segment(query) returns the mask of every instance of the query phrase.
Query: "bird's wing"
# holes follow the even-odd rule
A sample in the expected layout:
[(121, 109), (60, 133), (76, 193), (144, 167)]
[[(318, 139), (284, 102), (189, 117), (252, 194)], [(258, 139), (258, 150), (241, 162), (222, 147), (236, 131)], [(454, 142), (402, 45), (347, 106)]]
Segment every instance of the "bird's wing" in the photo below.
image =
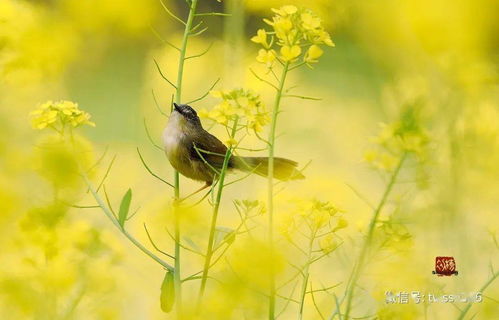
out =
[(224, 157), (227, 150), (227, 147), (219, 140), (208, 132), (204, 130), (200, 133), (193, 137), (191, 145), (190, 154), (193, 159), (197, 159), (209, 163), (213, 167), (219, 171), (223, 166)]

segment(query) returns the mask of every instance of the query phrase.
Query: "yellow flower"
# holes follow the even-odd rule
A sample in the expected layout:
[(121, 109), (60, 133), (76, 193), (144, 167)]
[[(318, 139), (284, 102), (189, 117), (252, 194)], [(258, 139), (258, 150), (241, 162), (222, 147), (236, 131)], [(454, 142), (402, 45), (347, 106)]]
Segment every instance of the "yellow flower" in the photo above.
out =
[(266, 18), (264, 18), (263, 21), (267, 24), (271, 26), (275, 25), (274, 24), (274, 21), (272, 21)]
[(61, 101), (56, 103), (49, 101), (43, 104), (42, 104), (35, 110), (30, 113), (33, 128), (38, 129), (43, 129), (50, 125), (55, 125), (58, 119), (60, 120), (60, 124), (63, 128), (67, 123), (74, 127), (85, 124), (92, 126), (96, 126), (93, 122), (89, 121), (91, 115), (86, 112), (79, 109), (77, 104), (69, 101)]
[(86, 124), (90, 126), (95, 127), (95, 123), (90, 121), (89, 122), (90, 116), (90, 114), (83, 112), (80, 111), (80, 113), (73, 116), (70, 121), (73, 127), (76, 127), (82, 124)]
[(406, 153), (413, 153), (419, 165), (427, 160), (427, 147), (430, 141), (429, 135), (425, 129), (421, 124), (420, 121), (412, 107), (403, 110), (399, 120), (388, 124), (380, 124), (381, 129), (378, 135), (371, 139), (378, 147), (374, 150), (366, 154), (364, 158), (375, 168), (390, 172), (395, 169), (400, 162), (402, 155)]
[(373, 168), (389, 171), (393, 170), (396, 166), (399, 160), (398, 158), (385, 151), (368, 150), (364, 155), (364, 160), (370, 164)]
[(318, 46), (317, 45), (313, 45), (311, 46), (310, 46), (305, 57), (305, 62), (310, 63), (314, 63), (319, 61), (317, 59), (323, 54), (323, 50)]
[(407, 151), (409, 152), (413, 152), (417, 154), (422, 154), (424, 148), (427, 141), (426, 137), (421, 135), (410, 133), (405, 136), (403, 136), (401, 140), (402, 148)]
[(235, 100), (238, 106), (243, 109), (248, 109), (249, 106), (249, 104), (250, 106), (248, 97), (244, 96), (239, 96), (235, 98)]
[(325, 236), (319, 241), (319, 245), (321, 249), (325, 254), (329, 254), (331, 252), (335, 250), (338, 245), (336, 240), (334, 239), (333, 235), (330, 234)]
[(393, 170), (396, 166), (397, 165), (399, 160), (398, 158), (393, 156), (390, 154), (386, 153), (382, 153), (378, 163), (379, 168), (389, 171)]
[[(273, 28), (269, 32), (262, 29), (257, 30), (257, 35), (251, 38), (253, 42), (262, 44), (267, 51), (260, 50), (257, 59), (258, 62), (266, 63), (270, 66), (275, 57), (268, 52), (275, 46), (280, 47), (280, 61), (293, 62), (303, 53), (301, 47), (309, 47), (303, 61), (309, 64), (318, 62), (318, 58), (324, 53), (318, 45), (322, 45), (335, 46), (330, 36), (324, 29), (321, 22), (321, 19), (308, 9), (297, 9), (297, 6), (290, 5), (275, 9), (271, 9), (275, 14), (271, 19), (263, 19), (265, 23)], [(266, 40), (268, 34), (276, 35), (270, 43)]]
[(48, 110), (48, 111), (40, 113), (37, 117), (33, 118), (32, 122), (33, 128), (38, 129), (42, 129), (52, 124), (57, 121), (57, 111), (52, 110)]
[(271, 10), (275, 13), (281, 16), (291, 15), (297, 12), (298, 10), (296, 6), (292, 5), (287, 5), (283, 6), (279, 9), (272, 8)]
[(78, 109), (78, 105), (72, 102), (68, 101), (62, 101), (55, 105), (55, 107), (65, 115), (79, 114), (83, 111), (81, 111)]
[(274, 50), (270, 50), (260, 49), (258, 53), (258, 55), (256, 59), (258, 62), (267, 64), (268, 66), (272, 65), (272, 64), (276, 57), (275, 56), (275, 52)]
[[(200, 116), (213, 120), (225, 126), (227, 126), (230, 120), (235, 120), (236, 116), (238, 117), (239, 125), (244, 125), (248, 128), (257, 132), (262, 130), (263, 126), (267, 124), (270, 120), (268, 115), (261, 101), (259, 96), (251, 91), (242, 89), (236, 89), (228, 91), (216, 91), (211, 94), (224, 99), (210, 111), (202, 110), (200, 112)], [(275, 55), (274, 52), (268, 52), (264, 49), (260, 49), (263, 57), (268, 58), (271, 53), (272, 57), (271, 60), (275, 59)], [(262, 60), (263, 63), (269, 60)]]
[(279, 230), (282, 235), (287, 238), (291, 238), (296, 228), (295, 222), (293, 218), (293, 216), (286, 216), (283, 220), (279, 225)]
[(321, 25), (321, 19), (315, 16), (308, 12), (306, 12), (301, 14), (302, 26), (305, 30), (311, 30), (319, 28)]
[(292, 61), (296, 59), (301, 53), (301, 48), (297, 45), (295, 45), (291, 47), (287, 46), (283, 46), (280, 50), (281, 56), (284, 61)]
[(227, 124), (229, 119), (230, 119), (235, 115), (237, 111), (235, 107), (229, 102), (225, 100), (219, 104), (212, 109), (209, 114), (209, 117), (217, 122), (221, 124)]
[(377, 160), (379, 154), (378, 153), (376, 150), (369, 150), (365, 152), (364, 156), (364, 160), (367, 162), (372, 164), (373, 163)]
[(31, 111), (29, 115), (32, 117), (32, 127), (35, 129), (42, 129), (57, 121), (58, 112), (52, 108), (54, 104), (52, 101), (47, 101), (46, 103), (42, 104), (35, 110)]
[(198, 116), (201, 118), (209, 118), (209, 111), (205, 108), (202, 109), (198, 111)]
[(218, 109), (215, 108), (211, 110), (208, 117), (213, 120), (221, 124), (226, 125), (228, 122), (228, 117)]
[(341, 217), (338, 221), (336, 226), (333, 231), (336, 231), (347, 227), (348, 225), (348, 224), (347, 220), (346, 220), (342, 218)]
[(274, 18), (274, 22), (273, 25), (276, 36), (280, 39), (285, 40), (289, 32), (293, 29), (293, 24), (289, 18), (285, 18), (277, 17), (279, 18)]
[(267, 42), (267, 34), (265, 30), (264, 29), (260, 29), (257, 31), (257, 35), (252, 37), (251, 40), (252, 41), (256, 43), (262, 44), (263, 47), (268, 48), (269, 46), (269, 44)]
[(270, 118), (268, 114), (269, 113), (265, 113), (259, 112), (261, 113), (251, 114), (247, 115), (248, 119), (248, 122), (247, 127), (252, 130), (256, 132), (258, 132), (262, 131), (263, 127), (264, 126), (270, 122)]
[(329, 33), (323, 30), (318, 34), (317, 40), (319, 43), (323, 43), (327, 45), (327, 46), (334, 47), (335, 45), (331, 39)]
[(233, 146), (237, 145), (238, 141), (233, 138), (230, 138), (225, 141), (225, 142), (227, 146)]
[(321, 228), (327, 224), (331, 218), (331, 215), (326, 211), (319, 210), (319, 211), (314, 212), (311, 216), (312, 222), (314, 226), (318, 229)]
[(281, 6), (281, 10), (287, 14), (289, 15), (293, 14), (297, 12), (297, 7), (296, 7), (292, 5), (286, 5), (282, 7)]
[(220, 98), (224, 97), (223, 96), (223, 91), (217, 90), (211, 90), (210, 93), (213, 97)]
[(48, 109), (49, 109), (54, 105), (53, 101), (48, 101), (44, 103), (39, 105), (38, 109), (36, 109), (30, 112), (30, 115), (38, 115), (42, 113)]

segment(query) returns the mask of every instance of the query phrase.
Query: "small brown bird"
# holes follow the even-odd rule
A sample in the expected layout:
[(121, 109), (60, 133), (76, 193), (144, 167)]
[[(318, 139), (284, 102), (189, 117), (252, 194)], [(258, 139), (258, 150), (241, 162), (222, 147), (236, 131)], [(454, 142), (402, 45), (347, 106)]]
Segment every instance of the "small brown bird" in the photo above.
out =
[[(162, 136), (163, 143), (165, 148), (166, 154), (172, 166), (181, 174), (191, 179), (205, 182), (206, 186), (210, 186), (216, 177), (216, 173), (213, 169), (220, 171), (223, 166), (224, 158), (227, 148), (220, 140), (203, 129), (201, 122), (195, 110), (188, 105), (179, 105), (174, 102), (174, 107)], [(246, 172), (253, 172), (261, 176), (267, 176), (268, 168), (268, 157), (241, 157), (232, 155), (228, 164), (228, 169), (231, 170), (235, 169)], [(297, 162), (284, 158), (274, 157), (274, 178), (284, 181), (304, 178), (303, 174), (297, 170)]]

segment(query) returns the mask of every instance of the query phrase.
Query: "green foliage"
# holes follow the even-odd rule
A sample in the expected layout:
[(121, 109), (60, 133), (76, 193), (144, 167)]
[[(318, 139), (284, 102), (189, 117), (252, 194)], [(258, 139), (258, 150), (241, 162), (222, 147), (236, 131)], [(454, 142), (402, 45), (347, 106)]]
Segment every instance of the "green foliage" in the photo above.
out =
[(132, 198), (132, 190), (129, 188), (123, 197), (121, 201), (118, 216), (118, 221), (121, 227), (124, 228), (125, 220), (126, 222), (129, 213), (131, 200)]
[(161, 309), (163, 312), (168, 313), (172, 310), (174, 304), (175, 298), (175, 294), (174, 281), (173, 272), (167, 271), (165, 274), (161, 287), (160, 301)]

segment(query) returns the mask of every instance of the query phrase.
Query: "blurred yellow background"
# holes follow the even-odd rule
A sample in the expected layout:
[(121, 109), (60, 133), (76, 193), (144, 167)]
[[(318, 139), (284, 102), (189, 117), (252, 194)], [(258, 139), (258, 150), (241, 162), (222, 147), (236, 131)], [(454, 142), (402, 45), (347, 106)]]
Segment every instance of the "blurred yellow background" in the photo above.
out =
[[(296, 160), (302, 165), (312, 161), (305, 171), (306, 180), (289, 183), (275, 199), (278, 225), (285, 224), (293, 209), (289, 204), (297, 198), (315, 198), (336, 204), (349, 224), (342, 232), (343, 245), (311, 269), (311, 282), (318, 287), (341, 283), (332, 292), (341, 297), (373, 211), (358, 194), (377, 204), (386, 185), (386, 176), (371, 167), (366, 157), (382, 124), (397, 121), (406, 106), (416, 105), (429, 137), (428, 154), (423, 164), (411, 164), (401, 176), (380, 218), (394, 220), (409, 236), (400, 238), (380, 227), (376, 232), (382, 251), (370, 259), (356, 291), (351, 316), (372, 319), (456, 319), (466, 303), (385, 304), (385, 292), (416, 291), (438, 295), (478, 292), (499, 266), (498, 228), (499, 170), (499, 2), (491, 0), (348, 1), (300, 0), (291, 4), (309, 7), (319, 15), (336, 46), (327, 48), (314, 69), (302, 68), (289, 75), (288, 82), (300, 94), (322, 98), (318, 101), (284, 99), (279, 120), (276, 155)], [(72, 100), (91, 115), (96, 128), (86, 127), (80, 131), (95, 151), (88, 159), (94, 161), (107, 149), (103, 167), (95, 177), (100, 180), (113, 154), (118, 155), (105, 185), (115, 204), (129, 187), (134, 190), (132, 209), (141, 209), (128, 223), (128, 230), (150, 248), (143, 222), (162, 249), (172, 252), (174, 246), (164, 228), (171, 226), (171, 191), (145, 171), (136, 152), (137, 146), (155, 171), (170, 181), (173, 171), (164, 154), (150, 145), (143, 123), (157, 143), (167, 120), (154, 106), (153, 91), (163, 111), (168, 111), (173, 90), (159, 75), (153, 59), (171, 79), (176, 75), (178, 53), (163, 41), (179, 43), (183, 27), (165, 13), (159, 1), (0, 0), (0, 288), (0, 319), (171, 319), (159, 309), (159, 293), (164, 271), (124, 240), (98, 209), (67, 208), (67, 204), (92, 205), (93, 201), (72, 169), (71, 156), (62, 151), (39, 148), (44, 138), (30, 126), (28, 113), (46, 100)], [(263, 24), (262, 18), (273, 15), (270, 9), (291, 3), (277, 0), (227, 1), (200, 0), (198, 12), (232, 12), (232, 17), (210, 16), (203, 19), (209, 31), (189, 41), (188, 54), (200, 53), (213, 43), (209, 52), (199, 59), (186, 60), (183, 95), (189, 101), (203, 94), (217, 78), (222, 78), (214, 89), (252, 88), (270, 108), (274, 92), (253, 76), (248, 69), (264, 70), (255, 60), (258, 47), (249, 40)], [(210, 284), (205, 319), (265, 319), (266, 298), (245, 292), (227, 273), (233, 268), (256, 287), (266, 264), (260, 242), (242, 237), (227, 254), (230, 263), (219, 263), (212, 273), (227, 282), (225, 288)], [(238, 222), (232, 199), (265, 199), (265, 178), (253, 176), (224, 192), (219, 224), (234, 227)], [(211, 208), (205, 203), (184, 214), (186, 232), (204, 249)], [(499, 285), (496, 280), (484, 291), (484, 301), (473, 305), (465, 318), (499, 319)], [(305, 319), (321, 319), (313, 303), (329, 317), (335, 306), (333, 294), (318, 292), (315, 302), (307, 298)], [(435, 256), (454, 256), (459, 276), (437, 277), (432, 274)], [(185, 1), (164, 1), (179, 17), (186, 17), (188, 10)], [(198, 272), (201, 258), (188, 255), (183, 273)], [(198, 183), (181, 178), (181, 193), (187, 194), (202, 186)], [(187, 283), (183, 299), (195, 301), (198, 283)], [(195, 109), (210, 108), (218, 102), (210, 96), (192, 105)], [(295, 319), (297, 306), (292, 302), (280, 318)], [(54, 204), (53, 186), (59, 186), (66, 203)], [(283, 279), (294, 271), (283, 261), (280, 275)], [(250, 147), (263, 147), (255, 137), (244, 142)], [(211, 132), (221, 138), (226, 132), (215, 126)], [(294, 255), (282, 249), (288, 260)], [(280, 294), (290, 295), (290, 287)], [(286, 304), (280, 300), (278, 310)]]

